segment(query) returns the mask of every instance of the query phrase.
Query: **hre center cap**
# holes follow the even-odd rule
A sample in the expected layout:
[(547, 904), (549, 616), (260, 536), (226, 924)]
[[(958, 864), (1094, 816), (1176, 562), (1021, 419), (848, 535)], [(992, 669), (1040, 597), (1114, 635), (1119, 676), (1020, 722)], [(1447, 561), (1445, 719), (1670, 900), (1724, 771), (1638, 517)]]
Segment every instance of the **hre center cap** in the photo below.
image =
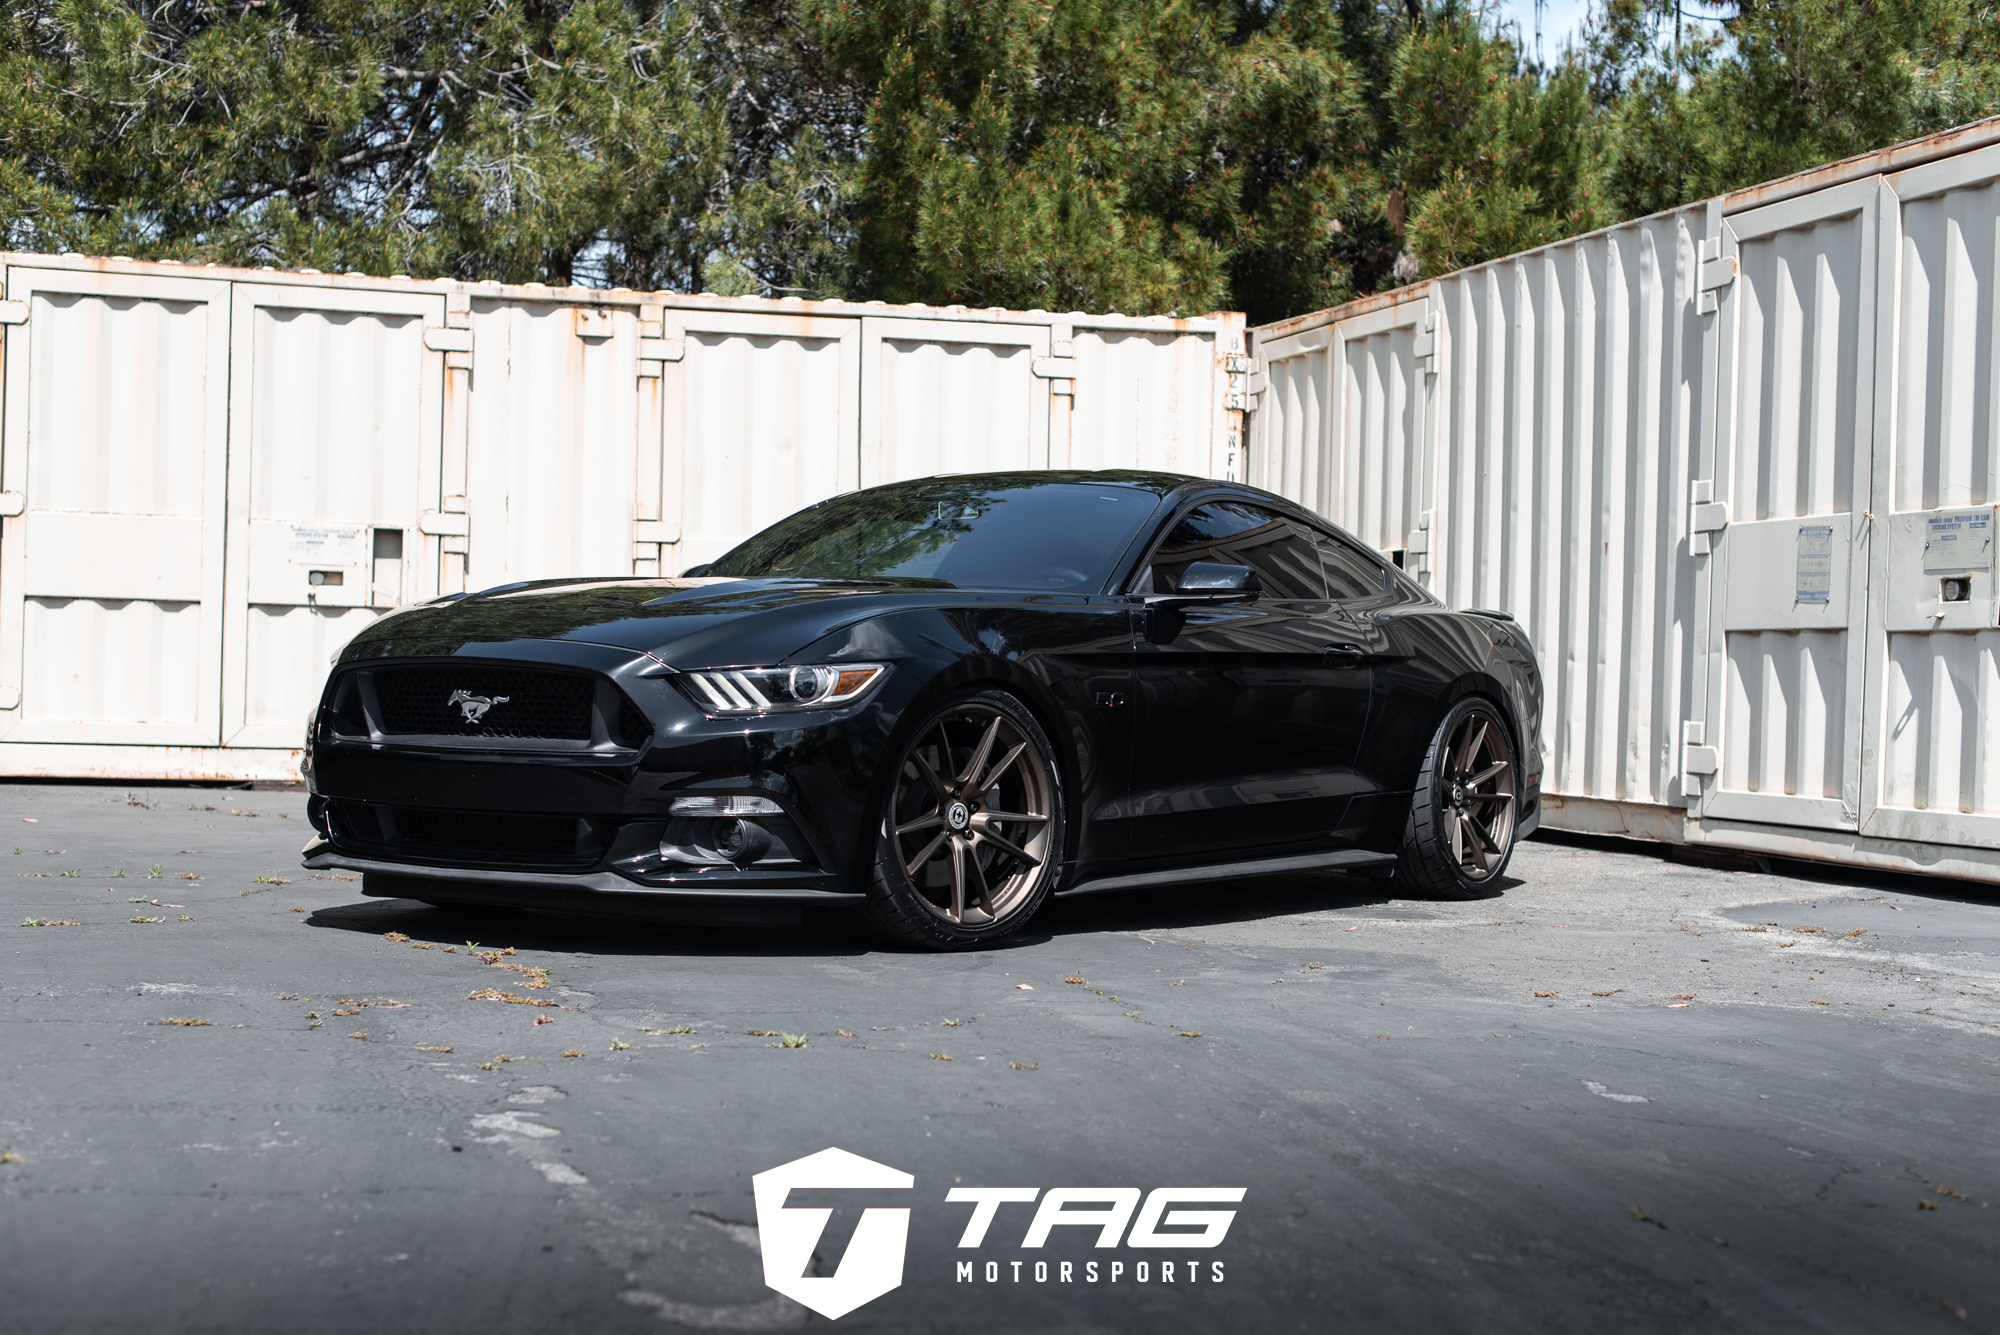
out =
[(967, 805), (961, 801), (954, 801), (948, 805), (945, 813), (946, 823), (955, 831), (963, 831), (968, 827), (971, 813)]

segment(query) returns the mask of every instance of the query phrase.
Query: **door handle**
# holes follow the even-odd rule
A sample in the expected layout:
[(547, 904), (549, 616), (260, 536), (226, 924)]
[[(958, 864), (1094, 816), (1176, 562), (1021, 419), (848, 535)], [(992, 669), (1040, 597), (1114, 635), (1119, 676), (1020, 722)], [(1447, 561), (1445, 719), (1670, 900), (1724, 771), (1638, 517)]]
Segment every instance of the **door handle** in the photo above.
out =
[(1338, 668), (1351, 668), (1359, 666), (1368, 656), (1365, 650), (1357, 646), (1349, 644), (1326, 645), (1322, 656)]

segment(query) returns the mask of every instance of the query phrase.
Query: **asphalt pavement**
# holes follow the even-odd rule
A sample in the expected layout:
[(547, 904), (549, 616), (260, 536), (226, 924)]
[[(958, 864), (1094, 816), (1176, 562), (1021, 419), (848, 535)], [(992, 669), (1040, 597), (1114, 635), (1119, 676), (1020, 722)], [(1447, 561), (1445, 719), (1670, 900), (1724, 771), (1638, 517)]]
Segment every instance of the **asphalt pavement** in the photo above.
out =
[[(217, 788), (0, 784), (0, 868), (11, 897), (0, 931), (0, 1330), (12, 1332), (610, 1332), (834, 1328), (859, 1331), (1968, 1331), (2000, 1329), (2000, 1155), (1993, 1112), (2000, 1065), (2000, 890), (1787, 864), (1690, 865), (1648, 845), (1538, 839), (1520, 848), (1502, 895), (1469, 903), (1416, 903), (1333, 873), (1179, 887), (1058, 902), (1007, 948), (959, 957), (901, 953), (831, 928), (680, 928), (362, 899), (357, 881), (299, 870), (304, 795)], [(868, 1191), (795, 1190), (760, 1216), (752, 1176), (834, 1147), (883, 1166)], [(826, 1306), (873, 1274), (888, 1290), (832, 1323), (794, 1297)], [(1210, 1189), (1142, 1228), (1156, 1188)], [(764, 1248), (814, 1257), (766, 1286)], [(951, 1203), (952, 1189), (1016, 1188), (1019, 1200)], [(889, 1242), (907, 1208), (907, 1250), (898, 1269)]]

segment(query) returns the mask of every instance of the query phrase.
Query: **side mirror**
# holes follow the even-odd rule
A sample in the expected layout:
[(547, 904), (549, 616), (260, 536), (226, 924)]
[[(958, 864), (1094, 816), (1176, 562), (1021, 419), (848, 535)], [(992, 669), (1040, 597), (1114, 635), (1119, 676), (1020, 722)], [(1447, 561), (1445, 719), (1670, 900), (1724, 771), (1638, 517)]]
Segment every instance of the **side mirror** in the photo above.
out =
[(1172, 593), (1149, 595), (1146, 600), (1148, 606), (1180, 606), (1209, 603), (1224, 604), (1251, 602), (1262, 596), (1260, 573), (1248, 566), (1210, 562), (1194, 562), (1183, 571)]

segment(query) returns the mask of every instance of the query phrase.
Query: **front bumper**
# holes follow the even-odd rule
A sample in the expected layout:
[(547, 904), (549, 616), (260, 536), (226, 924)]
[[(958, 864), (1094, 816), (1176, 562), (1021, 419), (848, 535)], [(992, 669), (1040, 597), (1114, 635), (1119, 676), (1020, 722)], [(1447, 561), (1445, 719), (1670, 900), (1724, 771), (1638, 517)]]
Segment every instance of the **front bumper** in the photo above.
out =
[[(559, 666), (613, 684), (649, 725), (644, 744), (558, 751), (497, 741), (453, 745), (453, 738), (400, 741), (327, 724), (343, 674), (335, 673), (318, 715), (305, 766), (319, 839), (306, 849), (306, 867), (362, 871), (370, 877), (371, 893), (399, 893), (417, 899), (558, 907), (559, 902), (624, 913), (670, 901), (738, 905), (845, 904), (859, 899), (852, 878), (868, 809), (869, 783), (899, 704), (898, 692), (880, 689), (873, 697), (841, 710), (790, 716), (710, 719), (668, 681), (642, 672), (658, 660), (587, 646), (538, 645), (532, 666)], [(692, 865), (661, 854), (662, 837), (688, 823), (670, 814), (674, 798), (701, 795), (756, 795), (774, 800), (784, 814), (766, 822), (776, 833), (782, 855), (748, 865)], [(377, 891), (384, 878), (406, 878), (429, 890)], [(519, 642), (495, 647), (494, 659), (518, 663)]]

